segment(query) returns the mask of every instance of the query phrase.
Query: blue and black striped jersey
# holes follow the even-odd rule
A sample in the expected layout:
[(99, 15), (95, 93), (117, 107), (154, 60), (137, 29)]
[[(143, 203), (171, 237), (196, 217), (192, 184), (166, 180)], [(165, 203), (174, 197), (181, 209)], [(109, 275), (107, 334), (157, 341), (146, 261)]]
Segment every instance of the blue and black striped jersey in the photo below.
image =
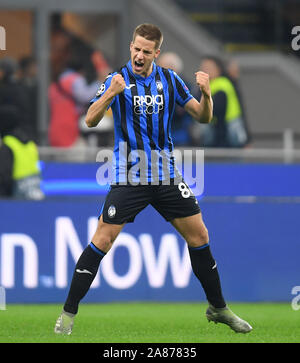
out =
[(153, 72), (146, 78), (133, 73), (130, 61), (117, 72), (111, 73), (100, 87), (96, 95), (91, 101), (92, 103), (98, 100), (106, 91), (109, 87), (113, 76), (118, 73), (122, 75), (126, 84), (124, 91), (115, 97), (109, 106), (112, 110), (114, 121), (114, 134), (115, 138), (114, 153), (115, 158), (114, 163), (114, 183), (125, 183), (129, 172), (133, 173), (135, 182), (144, 181), (153, 183), (177, 176), (177, 171), (172, 153), (174, 148), (171, 136), (171, 124), (176, 103), (183, 107), (193, 97), (184, 82), (174, 71), (160, 67), (153, 63)]

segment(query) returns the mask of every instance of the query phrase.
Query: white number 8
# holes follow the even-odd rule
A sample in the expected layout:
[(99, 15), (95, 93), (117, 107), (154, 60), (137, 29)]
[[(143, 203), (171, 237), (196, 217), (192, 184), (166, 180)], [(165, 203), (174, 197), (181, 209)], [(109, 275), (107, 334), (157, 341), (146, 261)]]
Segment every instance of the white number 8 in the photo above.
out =
[(191, 192), (189, 188), (184, 182), (180, 182), (178, 185), (178, 188), (181, 193), (181, 196), (184, 198), (189, 198), (191, 194)]

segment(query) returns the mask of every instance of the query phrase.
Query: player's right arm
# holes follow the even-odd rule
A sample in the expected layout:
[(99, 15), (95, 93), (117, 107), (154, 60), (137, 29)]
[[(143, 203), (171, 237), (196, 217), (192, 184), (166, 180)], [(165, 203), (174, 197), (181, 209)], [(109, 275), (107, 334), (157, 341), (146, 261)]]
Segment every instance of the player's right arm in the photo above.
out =
[(117, 74), (112, 77), (110, 85), (103, 95), (99, 99), (92, 103), (87, 112), (85, 120), (87, 127), (93, 127), (97, 126), (102, 119), (107, 109), (112, 102), (115, 96), (122, 92), (125, 88), (125, 82), (121, 74)]

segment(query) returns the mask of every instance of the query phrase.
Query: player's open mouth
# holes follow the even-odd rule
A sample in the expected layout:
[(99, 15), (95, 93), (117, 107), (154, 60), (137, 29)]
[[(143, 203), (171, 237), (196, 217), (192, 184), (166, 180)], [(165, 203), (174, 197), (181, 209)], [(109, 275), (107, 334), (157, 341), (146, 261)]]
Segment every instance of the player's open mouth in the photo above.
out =
[(138, 70), (142, 70), (142, 69), (144, 65), (145, 64), (137, 61), (135, 61), (134, 64), (135, 70), (140, 71)]

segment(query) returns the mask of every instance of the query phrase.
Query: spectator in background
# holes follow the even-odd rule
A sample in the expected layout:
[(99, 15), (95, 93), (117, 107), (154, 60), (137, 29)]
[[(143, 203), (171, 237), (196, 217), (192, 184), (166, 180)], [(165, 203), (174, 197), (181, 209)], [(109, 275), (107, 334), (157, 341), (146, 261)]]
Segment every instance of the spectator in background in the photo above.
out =
[(0, 135), (1, 139), (0, 154), (0, 196), (36, 200), (40, 200), (45, 197), (40, 187), (40, 173), (38, 165), (39, 160), (37, 147), (34, 141), (29, 137), (24, 128), (21, 127), (22, 119), (22, 115), (16, 106), (12, 105), (0, 105)]
[(18, 112), (22, 115), (22, 127), (26, 128), (30, 121), (28, 110), (28, 99), (27, 95), (23, 90), (17, 78), (18, 63), (15, 59), (7, 57), (0, 59), (0, 106), (9, 105), (15, 107)]
[[(102, 146), (112, 146), (114, 142), (114, 127), (112, 111), (110, 108), (106, 112), (101, 122), (101, 128), (93, 129), (87, 127), (85, 120), (85, 114), (81, 117), (80, 128), (83, 134), (87, 140), (88, 144), (93, 147)], [(98, 77), (100, 89), (108, 74), (111, 70), (108, 65), (102, 54), (99, 50), (96, 50), (91, 53), (91, 61)]]
[(16, 77), (18, 66), (16, 60), (9, 58), (4, 58), (0, 60), (0, 137), (1, 141), (0, 150), (0, 196), (5, 197), (12, 197), (38, 200), (43, 198), (44, 196), (40, 188), (40, 175), (38, 167), (38, 152), (37, 147), (28, 132), (30, 121), (30, 116), (28, 108), (29, 98)]
[(37, 66), (36, 62), (34, 58), (30, 56), (27, 56), (20, 59), (19, 63), (18, 76), (18, 80), (23, 93), (27, 96), (28, 125), (26, 125), (27, 131), (31, 136), (35, 142), (38, 142), (38, 124), (37, 109), (38, 111), (37, 102), (37, 90), (38, 92), (37, 83)]
[(50, 118), (49, 137), (49, 145), (59, 147), (68, 147), (85, 146), (84, 139), (80, 136), (80, 128), (79, 126), (80, 118), (85, 112), (91, 98), (93, 98), (99, 87), (99, 81), (102, 82), (111, 69), (103, 58), (102, 66), (98, 68), (99, 79), (88, 85), (83, 73), (83, 63), (79, 54), (76, 59), (71, 59), (71, 41), (69, 36), (62, 31), (58, 31), (52, 34), (51, 45), (51, 55), (52, 81), (49, 90)]
[(200, 65), (199, 70), (209, 74), (210, 80), (210, 86), (214, 104), (214, 113), (212, 122), (208, 125), (200, 125), (200, 140), (198, 140), (198, 145), (200, 144), (207, 147), (242, 147), (246, 146), (249, 140), (249, 136), (245, 125), (240, 98), (234, 83), (227, 74), (223, 63), (219, 58), (212, 56), (204, 57)]
[(251, 136), (248, 125), (247, 113), (245, 107), (244, 99), (241, 90), (239, 82), (240, 76), (240, 68), (239, 64), (236, 60), (232, 59), (228, 61), (226, 69), (229, 76), (235, 87), (239, 99), (242, 112), (242, 115), (244, 126), (245, 127), (248, 139), (247, 140), (247, 145), (248, 147), (251, 141)]
[(238, 62), (235, 60), (229, 60), (227, 63), (227, 65), (226, 70), (229, 76), (232, 80), (237, 82), (240, 77), (240, 68)]
[[(183, 108), (178, 105), (176, 105), (173, 119), (171, 127), (171, 132), (175, 147), (176, 146), (192, 146), (191, 128), (193, 121), (190, 115)], [(157, 62), (158, 65), (165, 68), (169, 68), (173, 70), (182, 78), (183, 64), (182, 60), (176, 53), (170, 52), (165, 52), (160, 55)], [(187, 82), (184, 80), (185, 84), (189, 87)]]

